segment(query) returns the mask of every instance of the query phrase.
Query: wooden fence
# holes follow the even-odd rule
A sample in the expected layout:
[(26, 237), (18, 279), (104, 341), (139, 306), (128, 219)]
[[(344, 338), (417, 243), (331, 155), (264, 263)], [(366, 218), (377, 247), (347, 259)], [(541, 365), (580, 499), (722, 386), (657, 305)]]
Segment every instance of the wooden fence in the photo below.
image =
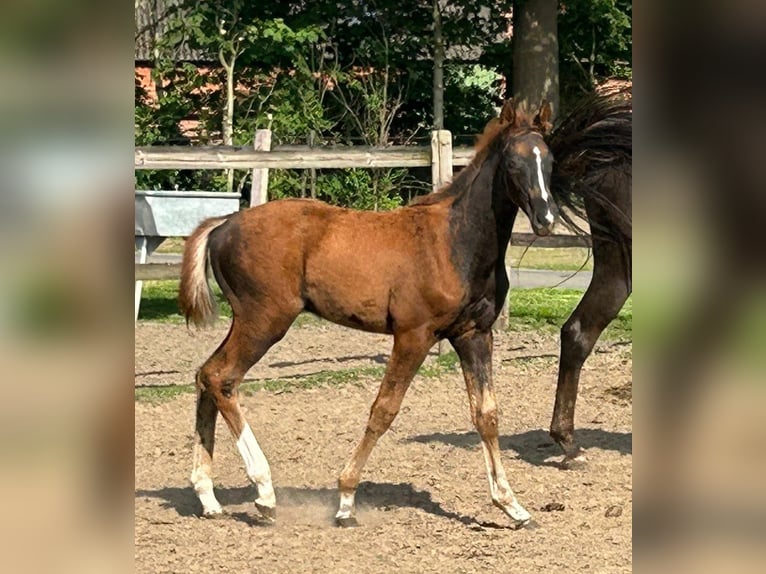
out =
[[(253, 170), (253, 190), (251, 194), (251, 206), (263, 203), (267, 200), (268, 169), (384, 168), (405, 167), (431, 167), (433, 189), (437, 189), (451, 180), (454, 166), (467, 166), (473, 158), (474, 149), (466, 146), (453, 147), (450, 131), (442, 130), (432, 132), (431, 146), (394, 146), (386, 148), (352, 147), (319, 148), (306, 146), (291, 146), (283, 148), (270, 149), (271, 138), (269, 130), (257, 130), (253, 148), (224, 146), (206, 147), (181, 147), (165, 146), (135, 147), (134, 168), (159, 170), (168, 169), (242, 169)], [(590, 247), (590, 237), (559, 235), (537, 237), (530, 233), (513, 233), (512, 244), (540, 247)], [(135, 280), (171, 279), (180, 277), (180, 264), (145, 263), (136, 265)]]

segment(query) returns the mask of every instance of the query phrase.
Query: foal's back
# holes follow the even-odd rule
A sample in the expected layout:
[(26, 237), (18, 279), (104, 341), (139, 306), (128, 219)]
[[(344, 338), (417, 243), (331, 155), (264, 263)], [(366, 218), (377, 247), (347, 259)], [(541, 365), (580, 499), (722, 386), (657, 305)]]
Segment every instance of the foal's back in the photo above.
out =
[(465, 292), (452, 263), (448, 220), (449, 200), (436, 204), (405, 207), (386, 212), (370, 212), (338, 208), (316, 200), (291, 199), (273, 202), (235, 214), (211, 235), (210, 245), (216, 278), (233, 307), (242, 302), (241, 313), (247, 313), (247, 300), (261, 311), (263, 301), (287, 308), (304, 308), (336, 323), (374, 332), (389, 333), (416, 328), (429, 321), (445, 322), (456, 314)]

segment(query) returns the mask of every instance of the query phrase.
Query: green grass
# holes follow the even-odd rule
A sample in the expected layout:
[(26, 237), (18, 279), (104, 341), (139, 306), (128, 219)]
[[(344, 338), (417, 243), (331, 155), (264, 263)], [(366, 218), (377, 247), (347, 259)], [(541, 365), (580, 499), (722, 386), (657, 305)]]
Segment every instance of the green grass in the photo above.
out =
[[(139, 320), (148, 320), (173, 323), (184, 323), (185, 321), (179, 310), (178, 303), (179, 280), (169, 280), (165, 281), (144, 281), (139, 316)], [(213, 285), (213, 290), (218, 304), (219, 316), (231, 318), (232, 314), (229, 304), (225, 301), (218, 285)]]
[(513, 268), (518, 267), (522, 268), (564, 271), (593, 270), (593, 255), (588, 248), (550, 248), (510, 246), (506, 258), (506, 263)]
[[(542, 330), (547, 332), (558, 331), (579, 302), (583, 292), (575, 289), (547, 288), (515, 289), (510, 291), (510, 309), (509, 330)], [(145, 282), (139, 320), (149, 320), (181, 324), (185, 321), (178, 311), (178, 281)], [(630, 297), (617, 317), (601, 336), (606, 340), (625, 339), (632, 339), (632, 297)], [(231, 308), (223, 299), (219, 288), (213, 287), (219, 303), (219, 313), (221, 317), (231, 318)], [(295, 321), (294, 326), (300, 327), (309, 324), (317, 324), (323, 321), (310, 313), (302, 313)]]
[[(185, 319), (179, 312), (178, 301), (179, 280), (168, 280), (166, 281), (154, 281), (144, 282), (140, 310), (138, 319), (155, 321), (176, 324), (185, 324)], [(232, 317), (231, 307), (224, 298), (220, 289), (217, 285), (213, 284), (213, 290), (218, 306), (219, 317), (226, 319)], [(301, 313), (292, 325), (299, 327), (308, 324), (317, 323), (321, 320), (309, 313)]]
[[(536, 289), (518, 289), (510, 291), (510, 307), (509, 330), (540, 330), (548, 332), (558, 331), (577, 305), (583, 294), (582, 290), (553, 288), (540, 288)], [(632, 339), (632, 295), (627, 301), (615, 320), (607, 328), (602, 335), (602, 340), (615, 340)]]
[[(306, 375), (294, 376), (276, 379), (246, 380), (239, 386), (239, 392), (245, 396), (251, 396), (258, 391), (265, 390), (270, 392), (281, 393), (297, 391), (327, 386), (339, 386), (351, 384), (359, 384), (368, 379), (381, 379), (385, 371), (385, 367), (379, 366), (372, 366), (335, 370), (328, 370)], [(195, 393), (195, 385), (173, 385), (140, 387), (135, 390), (135, 401), (152, 404), (159, 404), (170, 400), (182, 394)], [(418, 375), (429, 378), (438, 377), (457, 368), (458, 360), (453, 350), (422, 366)]]
[[(510, 307), (509, 330), (535, 330), (552, 334), (557, 333), (583, 296), (581, 290), (541, 288), (512, 290), (510, 297)], [(286, 378), (244, 381), (239, 390), (246, 396), (261, 390), (273, 392), (288, 392), (325, 386), (356, 384), (366, 379), (379, 379), (384, 374), (384, 366), (373, 366), (323, 371), (313, 374)], [(178, 312), (177, 305), (178, 281), (146, 282), (140, 319), (147, 319), (182, 323), (183, 319)], [(135, 400), (143, 402), (158, 403), (170, 400), (181, 394), (194, 392), (194, 385), (179, 385), (175, 386), (142, 387), (135, 390)], [(632, 296), (617, 317), (602, 335), (601, 340), (609, 341), (622, 340), (632, 341)], [(459, 361), (453, 350), (421, 366), (419, 375), (425, 377), (436, 377), (459, 369)], [(311, 323), (318, 323), (322, 320), (304, 312), (296, 321), (295, 325), (299, 327)], [(231, 316), (231, 311), (227, 304), (221, 303), (222, 316)]]

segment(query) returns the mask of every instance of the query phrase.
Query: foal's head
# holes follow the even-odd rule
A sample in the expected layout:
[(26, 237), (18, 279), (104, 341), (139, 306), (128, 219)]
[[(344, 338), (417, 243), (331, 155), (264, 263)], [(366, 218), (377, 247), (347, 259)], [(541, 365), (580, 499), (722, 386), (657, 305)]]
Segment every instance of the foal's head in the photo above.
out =
[(508, 100), (503, 107), (499, 118), (490, 122), (478, 144), (479, 148), (486, 147), (497, 150), (501, 155), (500, 169), (504, 171), (502, 179), (511, 200), (527, 214), (536, 235), (547, 235), (551, 233), (558, 211), (550, 191), (550, 184), (553, 158), (543, 136), (551, 127), (551, 108), (549, 103), (545, 102), (531, 121), (523, 110), (516, 108), (512, 101)]

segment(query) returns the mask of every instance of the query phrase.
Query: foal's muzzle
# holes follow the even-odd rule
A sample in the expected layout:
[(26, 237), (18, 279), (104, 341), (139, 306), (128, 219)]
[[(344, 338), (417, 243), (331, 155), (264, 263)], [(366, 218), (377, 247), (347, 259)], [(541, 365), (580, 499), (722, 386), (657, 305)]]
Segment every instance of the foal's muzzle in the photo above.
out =
[(552, 233), (558, 213), (555, 205), (549, 202), (531, 202), (529, 218), (534, 233), (539, 236), (546, 236)]

